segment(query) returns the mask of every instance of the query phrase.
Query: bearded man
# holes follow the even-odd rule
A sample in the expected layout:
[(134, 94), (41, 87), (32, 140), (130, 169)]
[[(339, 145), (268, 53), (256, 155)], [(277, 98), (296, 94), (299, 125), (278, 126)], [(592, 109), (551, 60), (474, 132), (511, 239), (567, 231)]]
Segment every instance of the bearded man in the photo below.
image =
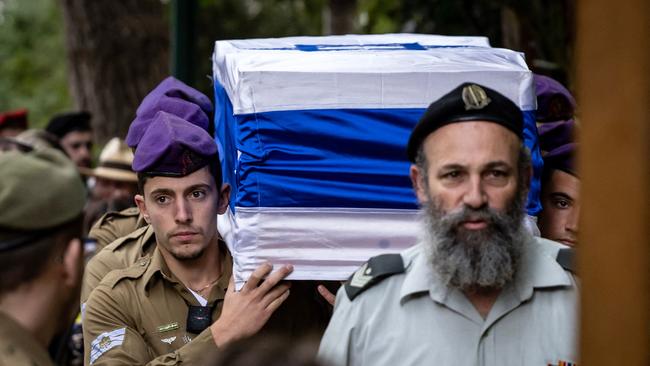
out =
[(477, 84), (464, 83), (430, 105), (410, 136), (407, 153), (412, 163), (410, 174), (417, 198), (421, 205), (422, 228), (419, 243), (401, 254), (388, 254), (372, 258), (358, 270), (338, 293), (333, 317), (320, 345), (319, 357), (335, 365), (557, 365), (576, 361), (576, 308), (578, 293), (575, 277), (556, 258), (566, 250), (562, 245), (531, 236), (524, 223), (526, 193), (531, 173), (529, 154), (522, 142), (523, 123), (522, 114), (514, 103), (496, 91)]

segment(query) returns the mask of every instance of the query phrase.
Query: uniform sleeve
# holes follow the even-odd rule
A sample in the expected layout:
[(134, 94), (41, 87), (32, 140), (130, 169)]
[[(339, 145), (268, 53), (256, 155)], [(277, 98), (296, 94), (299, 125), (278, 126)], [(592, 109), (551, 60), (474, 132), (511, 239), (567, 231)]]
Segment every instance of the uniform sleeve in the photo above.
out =
[(107, 246), (114, 241), (133, 232), (146, 224), (143, 218), (139, 215), (139, 211), (135, 206), (119, 212), (108, 212), (93, 225), (88, 234), (89, 237), (96, 240), (97, 247), (99, 250)]
[(203, 357), (216, 347), (209, 327), (189, 343), (175, 351), (155, 358), (150, 352), (145, 340), (136, 327), (134, 317), (126, 311), (124, 294), (109, 288), (103, 284), (94, 290), (87, 302), (83, 323), (84, 351), (84, 365), (94, 365), (98, 366), (113, 365), (178, 365), (182, 363), (191, 364), (200, 364)]
[(327, 364), (335, 366), (362, 365), (363, 362), (361, 349), (358, 348), (363, 342), (361, 329), (359, 325), (363, 321), (359, 316), (358, 306), (353, 306), (347, 295), (343, 285), (337, 293), (335, 306), (333, 315), (321, 341), (318, 354), (318, 358)]
[(82, 284), (81, 295), (80, 301), (81, 299), (82, 308), (84, 307), (84, 303), (88, 300), (90, 294), (99, 284), (102, 280), (104, 276), (114, 269), (118, 268), (107, 260), (106, 254), (104, 250), (101, 250), (89, 261), (85, 268)]

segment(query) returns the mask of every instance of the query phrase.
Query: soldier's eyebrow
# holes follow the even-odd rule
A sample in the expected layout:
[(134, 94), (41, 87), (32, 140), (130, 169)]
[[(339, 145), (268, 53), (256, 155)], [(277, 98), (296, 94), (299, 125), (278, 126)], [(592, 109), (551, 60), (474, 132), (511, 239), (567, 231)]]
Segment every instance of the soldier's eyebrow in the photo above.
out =
[(199, 183), (201, 184), (196, 184), (189, 187), (184, 190), (184, 194), (188, 194), (196, 190), (201, 189), (208, 191), (212, 191), (212, 189), (210, 185), (205, 183)]
[(573, 197), (569, 196), (568, 194), (564, 192), (558, 191), (559, 192), (554, 192), (550, 193), (550, 197), (553, 198), (562, 198), (572, 202), (574, 201)]
[(173, 190), (168, 189), (164, 188), (160, 188), (156, 189), (151, 192), (150, 193), (151, 196), (164, 194), (165, 195), (172, 195), (174, 194)]
[(466, 167), (460, 164), (454, 163), (449, 163), (451, 164), (446, 164), (442, 166), (437, 170), (440, 172), (444, 172), (456, 170), (462, 170), (466, 169)]
[(498, 168), (502, 169), (511, 170), (512, 168), (512, 166), (504, 161), (499, 160), (497, 161), (490, 162), (484, 167), (487, 169), (494, 169)]

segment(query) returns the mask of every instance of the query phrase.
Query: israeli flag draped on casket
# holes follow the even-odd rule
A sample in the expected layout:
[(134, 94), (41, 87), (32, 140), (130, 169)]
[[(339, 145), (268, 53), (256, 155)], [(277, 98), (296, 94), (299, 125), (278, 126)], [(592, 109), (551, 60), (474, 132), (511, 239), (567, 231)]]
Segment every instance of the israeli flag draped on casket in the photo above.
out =
[[(410, 132), (428, 105), (463, 82), (472, 81), (491, 87), (511, 99), (525, 112), (527, 145), (532, 148), (537, 162), (541, 161), (536, 144), (534, 116), (535, 98), (532, 76), (521, 53), (491, 47), (483, 37), (449, 37), (426, 35), (396, 34), (217, 41), (213, 58), (215, 89), (215, 128), (225, 180), (233, 189), (228, 212), (218, 218), (219, 229), (233, 254), (235, 279), (239, 286), (263, 260), (277, 264), (292, 263), (295, 268), (291, 279), (344, 280), (369, 257), (382, 253), (400, 251), (414, 244), (417, 238), (417, 204), (408, 175), (409, 165), (405, 149)], [(536, 214), (539, 209), (537, 181), (529, 203), (529, 213)]]

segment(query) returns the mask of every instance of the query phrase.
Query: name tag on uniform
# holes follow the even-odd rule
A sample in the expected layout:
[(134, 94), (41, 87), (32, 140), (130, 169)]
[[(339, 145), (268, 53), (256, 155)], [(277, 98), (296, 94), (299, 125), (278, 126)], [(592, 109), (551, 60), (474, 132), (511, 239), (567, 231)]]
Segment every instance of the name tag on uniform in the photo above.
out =
[(179, 329), (179, 325), (178, 322), (174, 322), (167, 324), (158, 326), (157, 329), (159, 333), (167, 332), (170, 331), (174, 330)]

